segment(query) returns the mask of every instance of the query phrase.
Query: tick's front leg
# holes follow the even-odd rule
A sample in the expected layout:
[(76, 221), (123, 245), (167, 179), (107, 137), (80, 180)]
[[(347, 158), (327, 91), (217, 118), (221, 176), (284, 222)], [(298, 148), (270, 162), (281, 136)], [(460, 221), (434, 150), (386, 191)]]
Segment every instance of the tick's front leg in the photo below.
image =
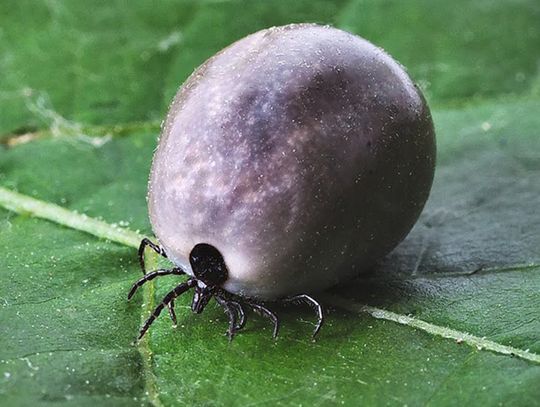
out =
[(149, 239), (148, 238), (144, 238), (141, 242), (138, 251), (138, 255), (139, 261), (143, 274), (146, 274), (146, 270), (144, 260), (144, 252), (147, 246), (148, 247), (149, 247), (158, 254), (166, 258), (167, 258), (167, 255), (162, 247), (154, 243)]

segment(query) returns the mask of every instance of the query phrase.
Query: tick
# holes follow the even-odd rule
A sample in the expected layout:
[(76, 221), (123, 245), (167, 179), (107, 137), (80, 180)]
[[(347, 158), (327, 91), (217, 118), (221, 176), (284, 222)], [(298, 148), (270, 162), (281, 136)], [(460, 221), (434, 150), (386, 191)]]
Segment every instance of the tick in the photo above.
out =
[[(209, 59), (192, 74), (179, 90), (170, 107), (153, 160), (149, 183), (148, 202), (151, 223), (159, 245), (145, 238), (140, 244), (139, 257), (145, 275), (132, 286), (129, 298), (146, 282), (165, 275), (188, 276), (163, 298), (140, 330), (140, 339), (165, 307), (175, 323), (174, 300), (193, 289), (192, 312), (201, 313), (213, 297), (229, 317), (228, 335), (230, 339), (245, 326), (247, 307), (271, 320), (274, 338), (279, 331), (279, 318), (271, 309), (271, 303), (305, 303), (315, 310), (318, 319), (312, 336), (317, 335), (324, 321), (323, 308), (311, 295), (356, 276), (371, 267), (405, 237), (416, 221), (429, 195), (435, 167), (435, 135), (430, 112), (421, 93), (401, 66), (383, 51), (360, 37), (331, 27), (312, 24), (297, 24), (263, 30), (239, 40)], [(146, 273), (144, 267), (144, 252), (147, 247), (169, 259), (175, 267)]]

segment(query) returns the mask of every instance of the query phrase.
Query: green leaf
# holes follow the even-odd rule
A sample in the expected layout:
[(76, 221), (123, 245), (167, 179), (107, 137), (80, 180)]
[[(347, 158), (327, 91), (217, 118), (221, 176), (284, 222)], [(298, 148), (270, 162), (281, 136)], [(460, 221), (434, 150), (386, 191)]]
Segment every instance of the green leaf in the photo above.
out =
[[(540, 182), (540, 100), (537, 58), (540, 41), (540, 9), (535, 1), (504, 2), (296, 1), (273, 0), (266, 2), (163, 2), (156, 6), (145, 1), (96, 3), (90, 10), (87, 2), (3, 2), (0, 6), (0, 69), (3, 75), (0, 91), (0, 135), (5, 147), (0, 152), (0, 206), (0, 289), (0, 406), (52, 405), (334, 405), (540, 405)], [(438, 164), (433, 192), (422, 216), (408, 238), (373, 271), (321, 296), (330, 310), (318, 342), (309, 340), (314, 318), (310, 310), (278, 309), (284, 320), (279, 340), (273, 342), (269, 322), (251, 314), (246, 328), (230, 344), (224, 335), (227, 319), (215, 304), (200, 316), (190, 313), (188, 297), (177, 303), (179, 326), (173, 329), (165, 314), (158, 319), (143, 342), (133, 344), (140, 324), (176, 280), (174, 276), (147, 287), (128, 303), (125, 294), (139, 275), (135, 249), (141, 236), (151, 234), (146, 212), (146, 180), (162, 117), (175, 90), (196, 65), (228, 43), (263, 27), (297, 21), (328, 22), (365, 36), (398, 58), (427, 91), (438, 134)], [(150, 258), (148, 266), (157, 267), (156, 258)]]

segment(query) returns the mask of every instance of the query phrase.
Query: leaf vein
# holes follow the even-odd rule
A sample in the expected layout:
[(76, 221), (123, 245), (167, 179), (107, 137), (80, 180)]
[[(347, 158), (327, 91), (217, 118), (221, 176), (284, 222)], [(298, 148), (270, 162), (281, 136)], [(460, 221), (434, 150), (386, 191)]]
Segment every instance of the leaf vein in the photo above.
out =
[(385, 320), (415, 328), (434, 335), (464, 343), (477, 348), (479, 350), (486, 350), (505, 355), (515, 356), (519, 358), (540, 364), (540, 355), (533, 353), (529, 351), (500, 344), (482, 337), (477, 336), (449, 328), (440, 326), (409, 316), (403, 315), (379, 308), (359, 303), (333, 295), (328, 294), (324, 296), (324, 300), (333, 305), (353, 312), (366, 313), (377, 319)]

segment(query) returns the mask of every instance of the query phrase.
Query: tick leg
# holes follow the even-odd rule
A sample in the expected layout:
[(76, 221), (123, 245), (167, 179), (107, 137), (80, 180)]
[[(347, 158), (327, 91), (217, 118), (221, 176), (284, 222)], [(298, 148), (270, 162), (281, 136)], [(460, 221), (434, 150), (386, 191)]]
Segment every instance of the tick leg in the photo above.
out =
[(147, 246), (151, 248), (153, 250), (158, 254), (166, 258), (167, 258), (167, 256), (163, 248), (162, 248), (158, 245), (155, 244), (147, 238), (143, 238), (140, 244), (138, 251), (138, 255), (139, 261), (143, 274), (146, 274), (146, 270), (144, 262), (144, 252)]
[(322, 306), (314, 299), (308, 295), (303, 294), (290, 297), (282, 300), (282, 302), (287, 303), (304, 303), (310, 306), (314, 309), (317, 314), (318, 318), (318, 323), (317, 321), (316, 327), (312, 335), (313, 339), (318, 334), (324, 322), (324, 316)]
[(177, 325), (177, 320), (176, 315), (174, 309), (174, 300), (172, 300), (167, 306), (169, 314), (170, 317), (175, 328)]
[(139, 333), (138, 340), (142, 338), (147, 331), (151, 325), (160, 314), (162, 310), (176, 298), (184, 293), (194, 286), (197, 283), (193, 280), (187, 280), (189, 281), (180, 284), (170, 291), (156, 307), (150, 316), (146, 321), (141, 329)]
[(247, 305), (251, 307), (254, 311), (260, 314), (260, 315), (268, 318), (273, 322), (274, 326), (273, 334), (272, 336), (274, 340), (277, 336), (279, 331), (280, 324), (279, 319), (276, 314), (264, 306), (263, 305), (251, 302), (246, 302)]
[(216, 300), (224, 309), (229, 318), (229, 328), (226, 334), (231, 342), (237, 330), (237, 320), (236, 307), (231, 305), (231, 303), (220, 297), (216, 296)]
[(128, 301), (134, 295), (138, 288), (145, 284), (148, 281), (150, 281), (157, 277), (162, 276), (174, 274), (175, 275), (181, 275), (185, 274), (183, 270), (179, 268), (175, 268), (171, 269), (160, 269), (146, 274), (140, 279), (134, 283), (128, 295)]
[(238, 331), (239, 330), (244, 328), (246, 321), (246, 316), (245, 311), (241, 303), (240, 303), (236, 301), (229, 301), (229, 303), (236, 307), (237, 312), (239, 317), (239, 320), (237, 325), (235, 329)]

